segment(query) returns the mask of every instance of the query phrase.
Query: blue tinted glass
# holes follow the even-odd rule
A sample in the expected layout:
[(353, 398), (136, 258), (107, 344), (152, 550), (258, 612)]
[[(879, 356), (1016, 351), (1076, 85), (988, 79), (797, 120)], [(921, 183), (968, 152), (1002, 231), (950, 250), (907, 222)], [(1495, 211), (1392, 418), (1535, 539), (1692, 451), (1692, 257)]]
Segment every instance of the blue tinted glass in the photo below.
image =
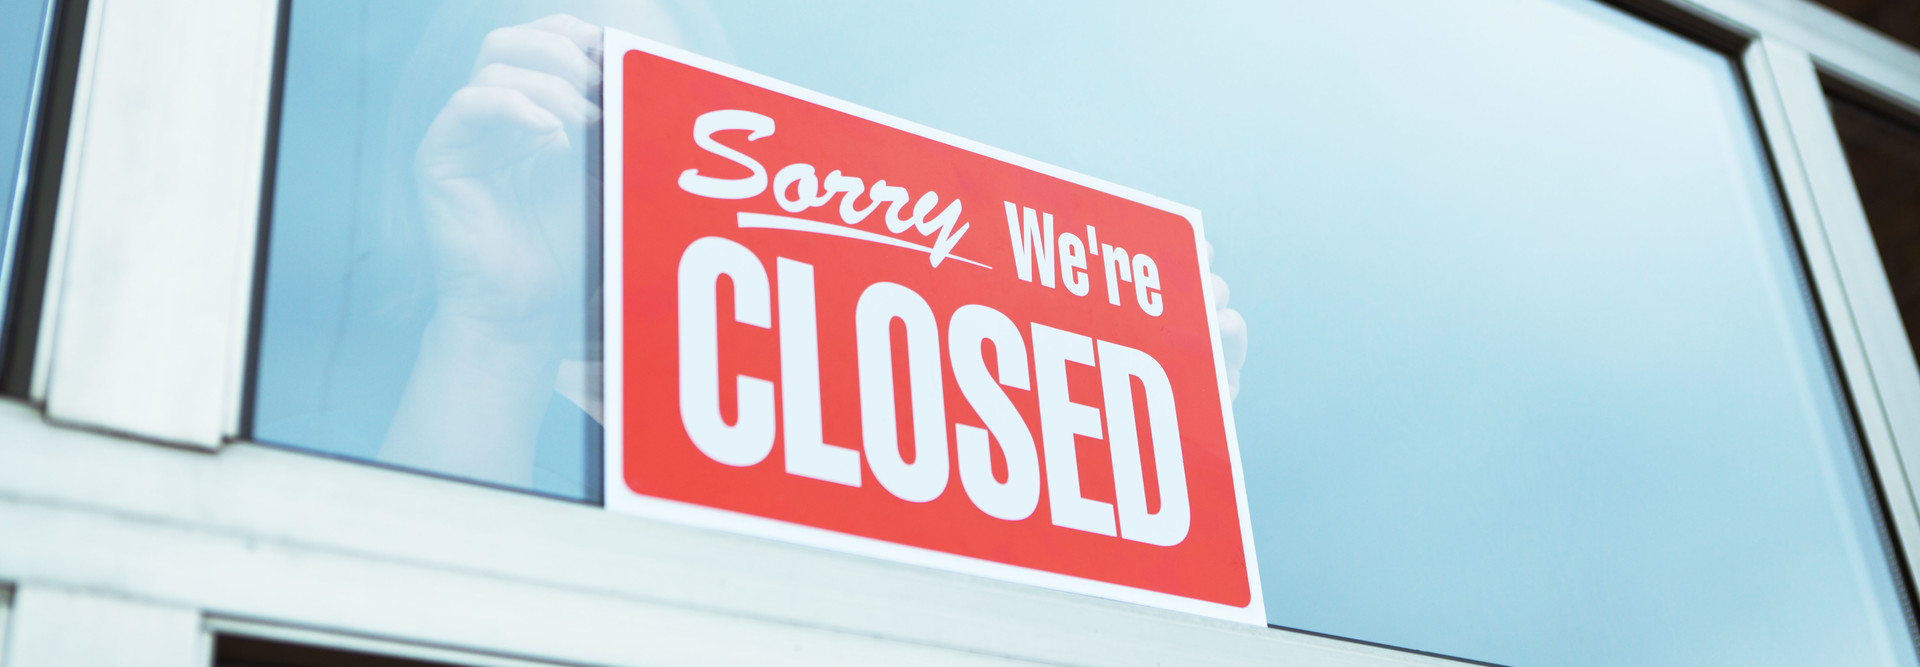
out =
[[(560, 13), (660, 38), (895, 115), (1199, 207), (1249, 333), (1236, 410), (1270, 619), (1279, 625), (1517, 665), (1913, 664), (1912, 643), (1847, 420), (1736, 71), (1727, 58), (1587, 0), (1508, 0), (1232, 3), (833, 2), (813, 3), (533, 0), (454, 3), (297, 0), (293, 6), (255, 417), (256, 438), (574, 498), (593, 496), (599, 349), (587, 335), (593, 310), (592, 120), (564, 120), (571, 94), (542, 105), (552, 116), (517, 116), (455, 93), (467, 86), (513, 86), (487, 51), (518, 44), (512, 33), (483, 46), (483, 34)], [(586, 102), (598, 94), (589, 81), (567, 81)], [(515, 65), (564, 75), (564, 62)]]
[[(599, 488), (599, 345), (588, 333), (597, 331), (597, 174), (589, 169), (597, 149), (598, 27), (604, 23), (696, 49), (719, 42), (702, 7), (670, 3), (557, 0), (298, 0), (291, 5), (253, 419), (254, 439), (573, 499), (594, 500)], [(501, 101), (503, 89), (532, 92), (532, 100)]]
[(4, 322), (7, 311), (8, 285), (19, 232), (21, 200), (24, 194), (25, 164), (32, 131), (32, 118), (36, 105), (48, 17), (48, 0), (0, 0), (0, 175), (0, 251), (0, 322)]
[(1274, 624), (1510, 664), (1609, 665), (1914, 665), (1911, 640), (1842, 403), (1735, 67), (1727, 58), (1597, 3), (1580, 0), (1509, 0), (1228, 3), (835, 2), (825, 6), (715, 0), (737, 64), (912, 120), (1199, 207), (1250, 338), (1236, 409), (1268, 611)]

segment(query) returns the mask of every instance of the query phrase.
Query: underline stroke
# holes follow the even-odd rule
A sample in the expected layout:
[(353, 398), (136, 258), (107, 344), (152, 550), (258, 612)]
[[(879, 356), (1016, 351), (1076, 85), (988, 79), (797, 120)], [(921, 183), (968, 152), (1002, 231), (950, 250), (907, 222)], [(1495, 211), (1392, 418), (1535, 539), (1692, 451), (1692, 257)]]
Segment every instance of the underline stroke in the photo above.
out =
[[(784, 230), (833, 236), (875, 243), (933, 254), (933, 248), (884, 235), (847, 226), (794, 217), (746, 212), (739, 212), (736, 217), (739, 228)], [(949, 253), (945, 257), (991, 270), (991, 266)]]

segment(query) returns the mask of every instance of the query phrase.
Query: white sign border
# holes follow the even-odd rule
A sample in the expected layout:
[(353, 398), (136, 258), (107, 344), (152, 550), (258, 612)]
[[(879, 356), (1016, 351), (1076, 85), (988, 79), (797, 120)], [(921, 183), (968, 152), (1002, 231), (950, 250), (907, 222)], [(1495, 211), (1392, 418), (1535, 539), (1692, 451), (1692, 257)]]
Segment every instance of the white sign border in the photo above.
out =
[(603, 362), (604, 414), (603, 496), (606, 510), (745, 534), (826, 549), (1262, 626), (1267, 624), (1243, 473), (1207, 254), (1199, 251), (1198, 264), (1223, 416), (1250, 595), (1249, 606), (1236, 607), (1129, 586), (937, 551), (742, 513), (641, 495), (628, 488), (624, 478), (624, 419), (623, 280), (623, 185), (624, 54), (634, 49), (1083, 186), (1180, 215), (1192, 225), (1197, 249), (1206, 246), (1200, 211), (1161, 198), (933, 129), (662, 43), (617, 30), (606, 29), (603, 52), (603, 216)]

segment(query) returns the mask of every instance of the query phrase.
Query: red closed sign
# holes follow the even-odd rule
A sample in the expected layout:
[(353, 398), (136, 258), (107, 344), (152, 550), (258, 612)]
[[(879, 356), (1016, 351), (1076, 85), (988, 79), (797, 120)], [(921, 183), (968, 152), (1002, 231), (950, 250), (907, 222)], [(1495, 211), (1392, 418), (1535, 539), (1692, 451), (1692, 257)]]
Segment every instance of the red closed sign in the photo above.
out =
[(1221, 353), (1197, 211), (954, 137), (632, 36), (608, 32), (605, 87), (607, 504), (612, 509), (1254, 623), (1264, 623)]

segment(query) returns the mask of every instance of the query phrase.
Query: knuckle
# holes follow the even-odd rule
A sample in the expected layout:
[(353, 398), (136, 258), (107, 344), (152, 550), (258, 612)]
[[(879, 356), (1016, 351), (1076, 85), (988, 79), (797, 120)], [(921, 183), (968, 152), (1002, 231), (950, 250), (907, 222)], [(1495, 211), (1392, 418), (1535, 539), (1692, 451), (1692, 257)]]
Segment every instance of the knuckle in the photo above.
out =
[(454, 102), (477, 108), (499, 108), (513, 105), (516, 101), (517, 93), (509, 89), (483, 85), (472, 85), (457, 91), (454, 96)]
[(558, 34), (546, 31), (527, 29), (525, 38), (530, 45), (543, 51), (558, 55), (570, 50), (577, 50), (570, 40)]
[(526, 29), (520, 26), (509, 26), (492, 30), (485, 35), (482, 40), (482, 50), (497, 50), (519, 40)]
[(470, 85), (457, 90), (452, 96), (452, 100), (457, 103), (467, 103), (484, 102), (490, 98), (494, 89), (482, 86)]
[(503, 63), (495, 62), (484, 66), (475, 73), (474, 80), (478, 82), (497, 82), (506, 80), (513, 76), (514, 68)]
[(594, 25), (570, 13), (561, 12), (551, 15), (538, 21), (534, 25), (542, 26), (555, 31), (564, 36), (571, 34), (584, 28), (590, 28)]
[(548, 72), (536, 71), (526, 71), (520, 80), (531, 89), (559, 91), (557, 90), (571, 90), (571, 85), (565, 80), (560, 77)]

